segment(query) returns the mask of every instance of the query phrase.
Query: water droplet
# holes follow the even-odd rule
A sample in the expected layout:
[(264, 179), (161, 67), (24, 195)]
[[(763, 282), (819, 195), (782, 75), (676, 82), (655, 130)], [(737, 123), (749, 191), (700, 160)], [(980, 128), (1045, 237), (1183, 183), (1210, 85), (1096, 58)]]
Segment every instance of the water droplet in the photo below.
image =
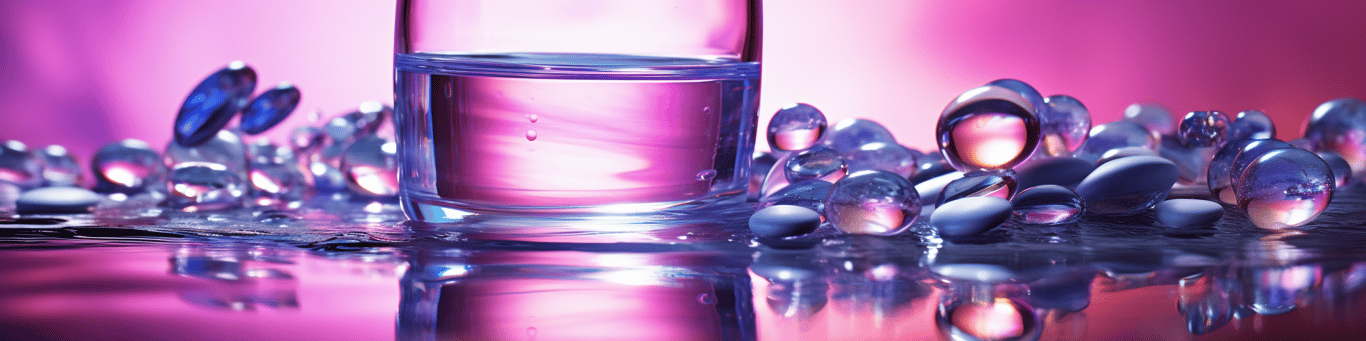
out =
[(256, 97), (243, 109), (239, 126), (244, 133), (251, 135), (259, 134), (275, 126), (285, 119), (294, 111), (301, 99), (301, 92), (289, 82), (284, 82), (271, 89), (266, 91)]
[(696, 180), (701, 181), (708, 181), (713, 179), (717, 176), (717, 171), (711, 169), (707, 169), (699, 172), (695, 176)]
[(1258, 110), (1247, 110), (1238, 113), (1229, 127), (1229, 141), (1244, 139), (1270, 139), (1275, 137), (1276, 130), (1273, 122), (1269, 116), (1263, 112)]
[(1293, 148), (1284, 148), (1269, 151), (1259, 156), (1244, 169), (1238, 177), (1236, 185), (1240, 207), (1245, 211), (1252, 222), (1260, 228), (1278, 230), (1301, 226), (1313, 221), (1327, 207), (1335, 189), (1335, 182), (1332, 172), (1327, 163), (1311, 152)]
[(950, 103), (940, 116), (936, 130), (939, 146), (946, 159), (954, 168), (964, 171), (1008, 169), (1023, 161), (1033, 153), (1039, 141), (1039, 122), (1028, 101), (1015, 92), (997, 86), (984, 86), (967, 91)]
[(189, 212), (200, 211), (215, 211), (238, 207), (247, 189), (239, 175), (220, 164), (205, 162), (185, 162), (177, 165), (170, 171), (168, 189), (169, 197), (167, 203), (170, 207)]
[(1353, 98), (1339, 98), (1324, 103), (1317, 107), (1306, 124), (1303, 136), (1315, 147), (1314, 151), (1322, 152), (1324, 151), (1337, 153), (1350, 164), (1355, 178), (1361, 178), (1366, 171), (1366, 102)]
[(538, 135), (536, 131), (534, 130), (527, 130), (525, 134), (525, 138), (529, 141), (534, 141), (537, 139)]
[(1181, 120), (1178, 130), (1178, 136), (1183, 144), (1193, 147), (1212, 147), (1221, 145), (1228, 139), (1230, 121), (1225, 113), (1218, 111), (1194, 111), (1189, 113)]
[(985, 301), (976, 301), (965, 298), (956, 299), (949, 303), (941, 305), (936, 314), (936, 324), (944, 335), (950, 335), (949, 339), (962, 340), (1029, 340), (1036, 339), (1042, 331), (1041, 324), (1031, 308), (1023, 303), (1007, 298), (999, 297)]
[(848, 172), (864, 170), (881, 170), (891, 172), (909, 178), (917, 172), (917, 152), (895, 143), (874, 142), (865, 145), (843, 156), (848, 166)]
[(189, 147), (174, 143), (169, 144), (165, 150), (163, 158), (167, 166), (172, 168), (179, 163), (190, 162), (203, 162), (216, 163), (224, 166), (230, 171), (240, 175), (245, 174), (248, 168), (248, 156), (245, 144), (239, 135), (229, 130), (221, 130), (211, 138), (197, 145)]
[(526, 118), (532, 123), (536, 123), (538, 121), (539, 117), (537, 114), (526, 114)]
[(1174, 133), (1176, 127), (1171, 112), (1161, 105), (1156, 103), (1136, 103), (1126, 107), (1124, 114), (1124, 121), (1132, 122), (1141, 126), (1150, 131), (1155, 140), (1162, 135), (1168, 135)]
[(966, 173), (963, 177), (948, 183), (939, 193), (935, 205), (940, 206), (948, 202), (967, 197), (990, 196), (1008, 200), (1013, 195), (1017, 183), (1015, 173), (1009, 170), (1002, 171), (979, 171)]
[(784, 170), (788, 182), (794, 182), (805, 179), (822, 179), (833, 182), (846, 174), (847, 166), (840, 153), (833, 149), (825, 146), (816, 146), (797, 153), (786, 160)]
[(1340, 156), (1332, 152), (1320, 152), (1315, 154), (1320, 156), (1329, 166), (1334, 175), (1335, 181), (1335, 186), (1338, 188), (1343, 188), (1352, 182), (1352, 173), (1349, 164)]
[(920, 214), (919, 194), (908, 180), (894, 173), (873, 170), (853, 173), (835, 183), (827, 200), (825, 212), (826, 217), (835, 227), (844, 232), (854, 234), (893, 235), (907, 230)]
[(814, 107), (803, 103), (795, 103), (787, 106), (778, 111), (770, 120), (767, 130), (767, 136), (770, 146), (777, 151), (794, 151), (806, 149), (816, 144), (822, 137), (827, 127), (827, 120), (821, 111)]
[(1102, 155), (1111, 150), (1128, 147), (1139, 147), (1154, 150), (1159, 146), (1159, 140), (1144, 127), (1136, 123), (1125, 121), (1117, 121), (1096, 126), (1092, 128), (1086, 141), (1076, 154), (1081, 157), (1093, 160), (1097, 160)]
[(348, 187), (353, 193), (369, 196), (389, 196), (397, 194), (399, 187), (398, 183), (396, 151), (393, 141), (387, 141), (381, 138), (373, 136), (368, 136), (356, 141), (347, 150), (343, 159), (341, 168), (346, 177)]
[(308, 164), (308, 175), (311, 179), (315, 190), (320, 193), (333, 193), (342, 191), (347, 189), (347, 180), (345, 175), (337, 168), (325, 162), (319, 161), (313, 161)]
[(1017, 194), (1011, 201), (1013, 208), (1012, 214), (1015, 220), (1027, 224), (1043, 225), (1048, 224), (1064, 224), (1077, 221), (1084, 211), (1085, 206), (1081, 197), (1075, 192), (1065, 187), (1054, 185), (1041, 185), (1028, 188)]
[(12, 140), (0, 145), (0, 182), (6, 182), (14, 185), (22, 189), (29, 189), (37, 187), (43, 184), (41, 159), (28, 149), (26, 145), (18, 141)]
[(1088, 109), (1078, 100), (1068, 95), (1053, 95), (1044, 99), (1047, 109), (1039, 113), (1040, 122), (1041, 148), (1049, 156), (1070, 156), (1084, 143), (1088, 136), (1091, 128), (1091, 117)]
[(344, 141), (348, 142), (366, 136), (374, 135), (385, 121), (389, 120), (392, 115), (393, 109), (378, 102), (362, 102), (356, 110), (329, 120), (321, 129), (335, 141)]
[(838, 122), (827, 131), (822, 139), (824, 144), (842, 153), (850, 152), (870, 143), (878, 142), (889, 143), (896, 143), (894, 136), (882, 125), (874, 121), (862, 119), (845, 119)]
[(702, 293), (697, 296), (697, 301), (702, 304), (707, 305), (712, 305), (717, 303), (716, 298), (711, 295), (707, 293)]
[(229, 123), (232, 118), (245, 106), (255, 88), (257, 78), (254, 70), (240, 62), (233, 62), (226, 67), (215, 72), (199, 83), (191, 92), (181, 107), (175, 121), (175, 143), (185, 146), (193, 146), (208, 140)]
[(91, 170), (96, 181), (95, 192), (110, 193), (136, 194), (148, 190), (150, 186), (161, 186), (166, 171), (165, 166), (157, 152), (153, 151), (148, 144), (142, 141), (133, 139), (128, 139), (108, 144), (99, 149), (91, 160)]
[(57, 145), (50, 145), (38, 151), (37, 155), (43, 164), (42, 176), (47, 186), (80, 186), (84, 184), (83, 169), (74, 157), (63, 146)]
[(760, 207), (766, 207), (776, 205), (788, 205), (805, 207), (816, 212), (825, 212), (825, 200), (833, 187), (832, 183), (823, 180), (813, 179), (806, 179), (795, 182), (759, 199)]

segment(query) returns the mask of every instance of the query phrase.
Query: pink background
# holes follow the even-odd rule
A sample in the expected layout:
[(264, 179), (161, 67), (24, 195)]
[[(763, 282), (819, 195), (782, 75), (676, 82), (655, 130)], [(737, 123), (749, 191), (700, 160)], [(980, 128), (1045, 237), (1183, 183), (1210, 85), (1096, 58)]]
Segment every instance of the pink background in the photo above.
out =
[[(819, 107), (833, 120), (861, 116), (883, 122), (906, 144), (923, 150), (932, 147), (934, 122), (944, 105), (962, 91), (1001, 77), (1028, 81), (1046, 95), (1064, 93), (1082, 99), (1098, 122), (1115, 121), (1129, 103), (1157, 101), (1179, 114), (1195, 110), (1263, 110), (1274, 116), (1283, 140), (1298, 137), (1304, 119), (1318, 103), (1341, 96), (1366, 97), (1366, 2), (1263, 3), (1242, 1), (1182, 2), (1101, 1), (1032, 1), (781, 0), (765, 2), (764, 65), (761, 124), (781, 105), (799, 100)], [(391, 62), (394, 3), (390, 1), (149, 0), (135, 1), (18, 1), (0, 2), (0, 139), (16, 139), (34, 146), (65, 144), (85, 162), (99, 145), (121, 138), (139, 138), (161, 146), (170, 140), (172, 119), (188, 91), (203, 77), (232, 60), (245, 60), (258, 71), (261, 90), (285, 80), (298, 85), (305, 95), (299, 111), (283, 124), (287, 127), (307, 123), (305, 112), (316, 108), (329, 118), (368, 100), (392, 101)], [(278, 139), (290, 129), (278, 129), (270, 134)]]

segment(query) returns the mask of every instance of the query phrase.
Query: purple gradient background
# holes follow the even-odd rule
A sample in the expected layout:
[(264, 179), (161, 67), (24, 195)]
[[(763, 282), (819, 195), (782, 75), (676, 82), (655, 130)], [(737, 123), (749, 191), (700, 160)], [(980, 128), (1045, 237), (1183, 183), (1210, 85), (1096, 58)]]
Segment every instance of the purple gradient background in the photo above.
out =
[[(1033, 84), (1045, 94), (1065, 93), (1078, 97), (1091, 109), (1097, 123), (1116, 120), (1129, 103), (1154, 100), (1179, 113), (1197, 110), (1264, 110), (1274, 117), (1283, 140), (1298, 137), (1303, 121), (1318, 103), (1343, 96), (1366, 97), (1366, 22), (1359, 18), (1366, 10), (1365, 2), (1261, 3), (1257, 2), (1019, 1), (786, 0), (765, 2), (764, 73), (760, 125), (780, 106), (797, 100), (818, 106), (834, 121), (849, 117), (871, 118), (887, 124), (903, 143), (923, 150), (933, 147), (933, 124), (946, 103), (964, 90), (998, 78), (1017, 78)], [(0, 1), (0, 103), (5, 103), (0, 139), (16, 139), (34, 146), (65, 144), (85, 162), (99, 145), (121, 138), (139, 138), (161, 146), (171, 138), (171, 123), (185, 95), (203, 77), (232, 60), (245, 60), (258, 71), (261, 90), (285, 80), (298, 85), (305, 95), (299, 112), (284, 123), (285, 127), (307, 123), (305, 112), (316, 108), (330, 118), (366, 100), (392, 101), (393, 1), (171, 1), (19, 1)], [(277, 129), (268, 135), (280, 139), (289, 129)]]

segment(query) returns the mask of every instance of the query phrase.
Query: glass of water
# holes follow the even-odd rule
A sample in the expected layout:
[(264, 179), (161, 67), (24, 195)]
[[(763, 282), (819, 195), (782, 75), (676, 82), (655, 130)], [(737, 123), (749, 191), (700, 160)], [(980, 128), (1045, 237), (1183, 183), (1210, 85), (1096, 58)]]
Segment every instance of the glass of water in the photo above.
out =
[(399, 0), (395, 55), (396, 120), (400, 160), (401, 198), (408, 216), (417, 222), (450, 222), (470, 213), (543, 214), (631, 213), (664, 210), (695, 210), (744, 200), (756, 126), (760, 71), (761, 0)]

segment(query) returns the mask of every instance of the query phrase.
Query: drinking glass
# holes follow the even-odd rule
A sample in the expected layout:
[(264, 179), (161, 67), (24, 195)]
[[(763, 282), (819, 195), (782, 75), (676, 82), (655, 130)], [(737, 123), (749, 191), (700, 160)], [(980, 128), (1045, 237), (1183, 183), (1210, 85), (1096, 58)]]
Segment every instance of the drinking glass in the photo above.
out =
[(756, 126), (760, 68), (760, 0), (399, 0), (395, 44), (395, 95), (402, 201), (410, 220), (426, 222), (452, 221), (471, 213), (502, 213), (518, 215), (624, 213), (702, 209), (744, 200)]

